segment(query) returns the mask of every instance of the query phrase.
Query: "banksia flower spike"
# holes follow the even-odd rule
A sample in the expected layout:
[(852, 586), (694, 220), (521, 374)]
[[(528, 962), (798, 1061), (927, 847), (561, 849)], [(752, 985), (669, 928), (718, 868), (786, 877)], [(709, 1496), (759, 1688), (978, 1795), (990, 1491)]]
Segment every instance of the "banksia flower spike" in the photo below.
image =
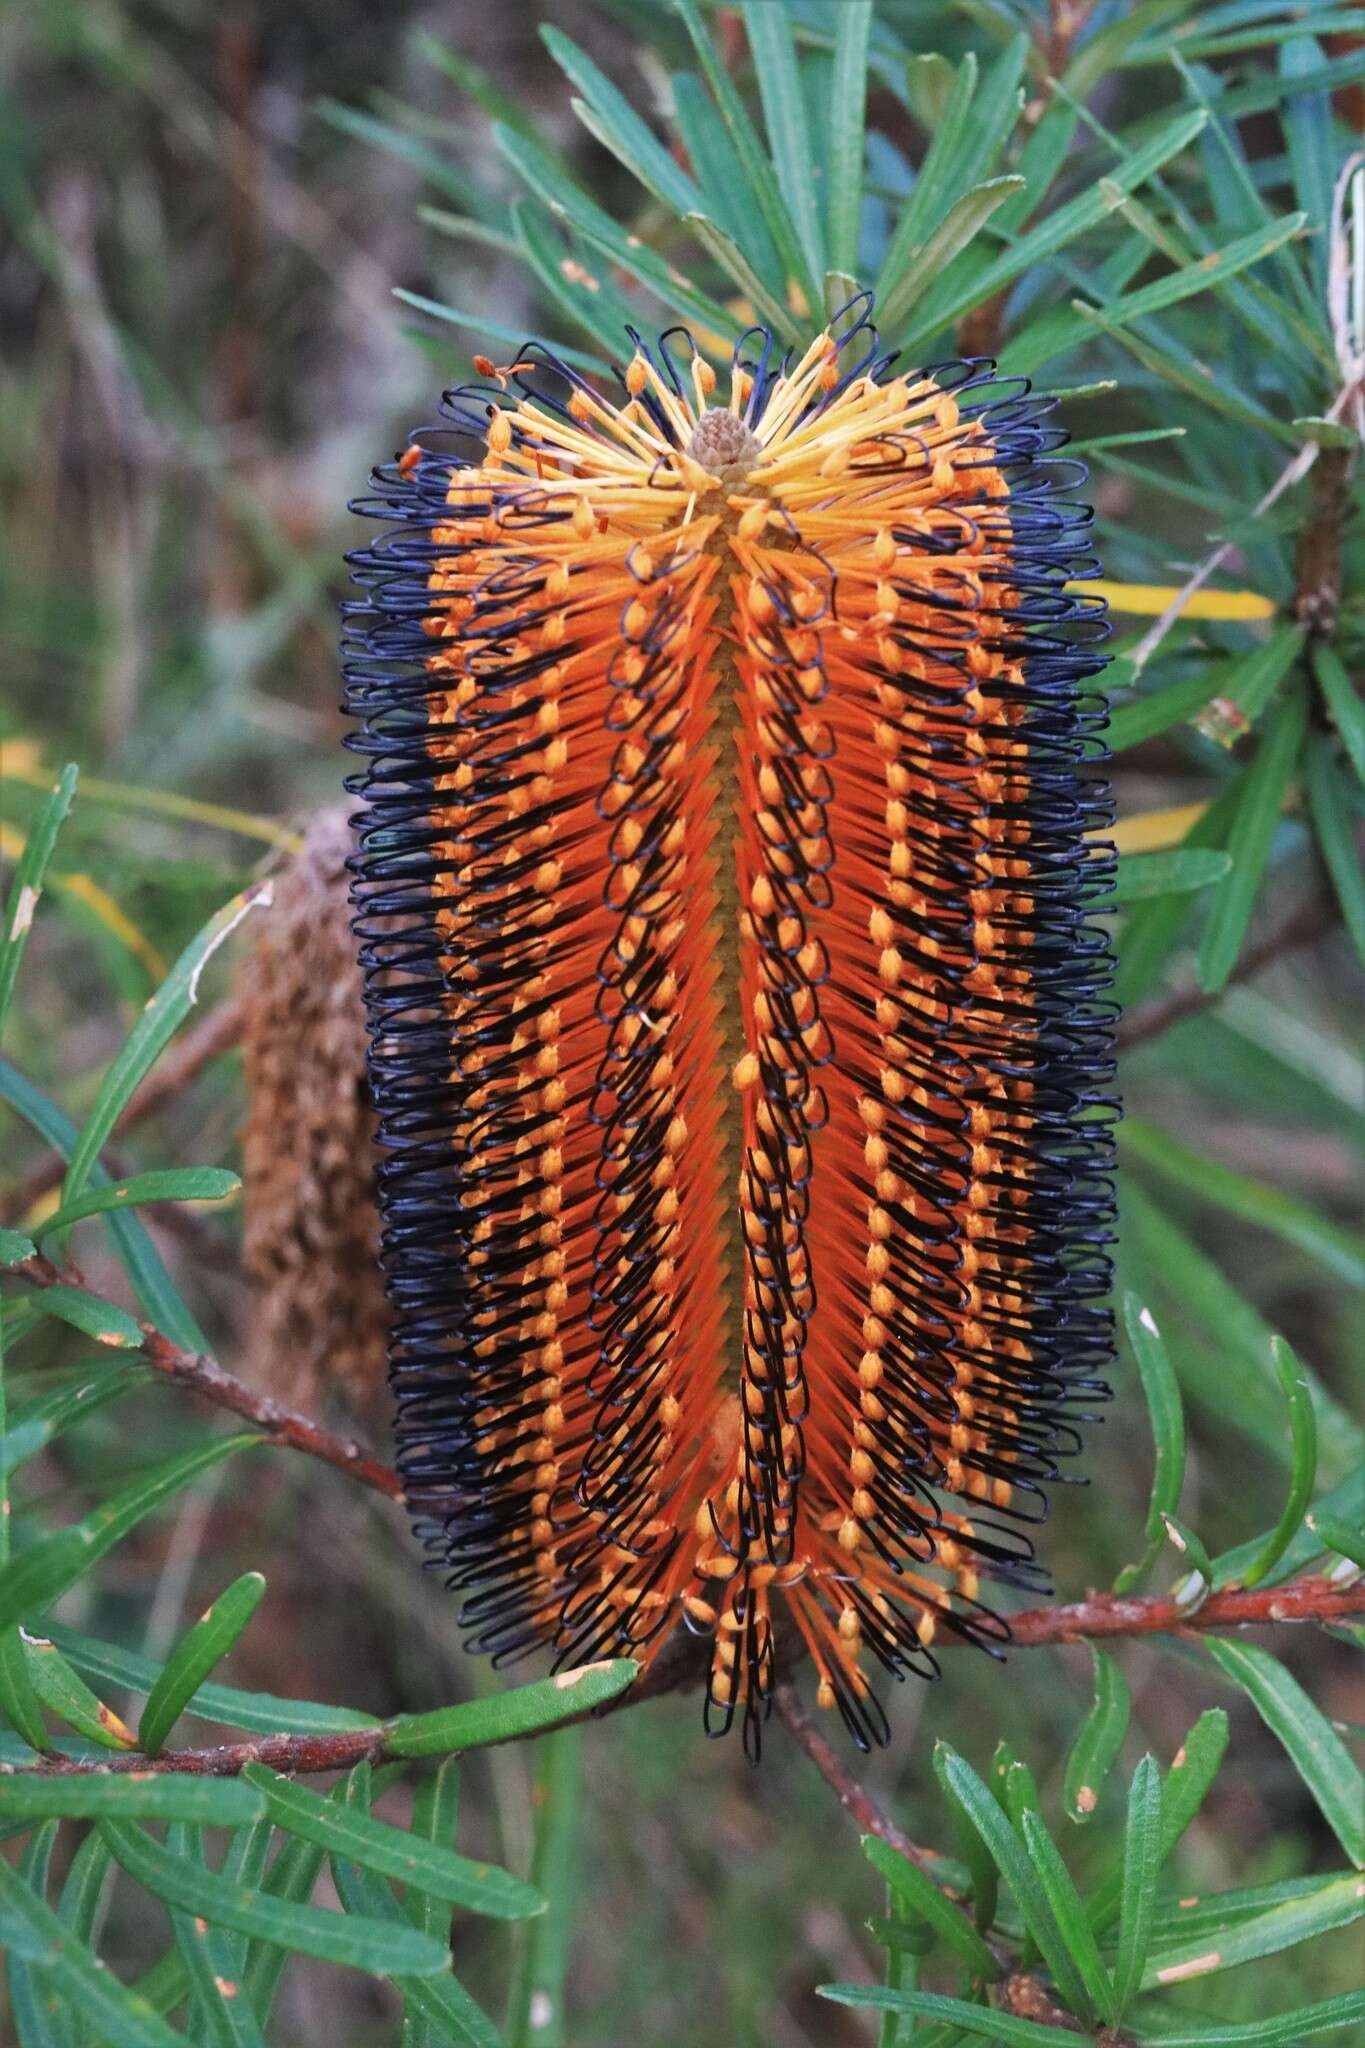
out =
[(808, 1650), (818, 1693), (864, 1745), (887, 1734), (872, 1675), (930, 1674), (943, 1630), (995, 1647), (1008, 1630), (979, 1600), (982, 1579), (1037, 1586), (1029, 1529), (1106, 1369), (1112, 1037), (1107, 941), (1090, 918), (1110, 884), (1106, 788), (1089, 776), (1102, 709), (1081, 687), (1101, 666), (1102, 606), (1065, 588), (1086, 567), (1087, 512), (1059, 493), (1048, 404), (976, 363), (897, 373), (858, 301), (794, 363), (756, 331), (736, 347), (726, 383), (683, 333), (635, 349), (612, 401), (539, 347), (445, 399), (443, 429), (417, 437), (363, 505), (387, 530), (352, 562), (363, 594), (347, 608), (346, 668), (362, 799), (353, 893), (372, 1035), (400, 1464), (412, 1512), (461, 1594), (469, 1643), (503, 1661), (544, 1643), (568, 1666), (611, 1651), (650, 1659), (679, 1626), (711, 1638), (707, 1726), (741, 1721), (752, 1752), (780, 1660)]

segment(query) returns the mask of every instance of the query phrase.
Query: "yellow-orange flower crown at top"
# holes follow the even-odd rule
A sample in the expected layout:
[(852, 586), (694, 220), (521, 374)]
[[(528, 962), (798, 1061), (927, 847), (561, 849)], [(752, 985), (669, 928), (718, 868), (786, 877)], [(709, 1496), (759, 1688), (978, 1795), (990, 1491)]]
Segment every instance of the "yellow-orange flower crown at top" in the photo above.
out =
[(678, 1627), (710, 1638), (707, 1726), (741, 1720), (752, 1753), (782, 1660), (808, 1650), (820, 1705), (838, 1708), (859, 1744), (887, 1737), (874, 1675), (931, 1674), (944, 1630), (994, 1648), (1009, 1632), (978, 1597), (983, 1578), (1038, 1586), (1029, 1533), (1107, 1368), (1113, 1043), (1107, 940), (1091, 918), (1112, 884), (1107, 789), (1093, 774), (1103, 707), (1083, 686), (1102, 666), (1103, 606), (1065, 589), (1088, 570), (1088, 512), (1060, 493), (1048, 403), (977, 363), (897, 374), (861, 300), (793, 362), (757, 330), (738, 344), (725, 381), (682, 332), (636, 348), (611, 399), (539, 347), (455, 393), (360, 506), (388, 527), (352, 564), (363, 594), (346, 608), (345, 651), (353, 747), (366, 755), (353, 897), (367, 983), (401, 1473), (417, 1524), (450, 1571), (471, 1645), (502, 1661), (547, 1644), (565, 1666), (615, 1652), (650, 1660)]

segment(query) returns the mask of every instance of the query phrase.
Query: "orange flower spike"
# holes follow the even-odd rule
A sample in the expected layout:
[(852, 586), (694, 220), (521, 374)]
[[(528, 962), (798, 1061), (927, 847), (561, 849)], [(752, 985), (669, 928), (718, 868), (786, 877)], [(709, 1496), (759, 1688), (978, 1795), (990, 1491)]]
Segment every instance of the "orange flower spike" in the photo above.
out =
[(741, 1721), (754, 1754), (780, 1660), (797, 1644), (860, 1745), (887, 1736), (869, 1671), (933, 1673), (930, 1644), (944, 1627), (993, 1647), (1008, 1631), (978, 1600), (982, 1579), (1038, 1585), (1028, 1530), (1107, 1366), (1113, 1020), (1105, 937), (1089, 920), (1108, 873), (1092, 842), (1108, 794), (1089, 774), (1100, 714), (1081, 686), (1101, 668), (1102, 606), (1065, 588), (1088, 573), (1086, 512), (1054, 489), (1047, 405), (975, 364), (896, 376), (860, 302), (789, 367), (762, 333), (737, 348), (727, 384), (704, 358), (636, 345), (617, 405), (542, 351), (445, 401), (446, 426), (375, 478), (386, 535), (360, 555), (345, 636), (354, 747), (369, 757), (353, 892), (372, 1033), (400, 1464), (413, 1515), (459, 1591), (470, 1643), (503, 1661), (545, 1644), (567, 1665), (617, 1650), (649, 1660), (678, 1625), (713, 1637), (707, 1726)]

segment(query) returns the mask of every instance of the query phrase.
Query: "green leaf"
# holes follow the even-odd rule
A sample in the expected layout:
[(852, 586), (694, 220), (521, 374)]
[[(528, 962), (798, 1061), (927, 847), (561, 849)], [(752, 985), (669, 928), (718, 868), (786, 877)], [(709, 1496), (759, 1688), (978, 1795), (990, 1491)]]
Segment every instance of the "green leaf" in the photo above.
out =
[[(1187, 898), (1179, 896), (1153, 900), (1135, 907), (1124, 920), (1119, 939), (1119, 963), (1114, 990), (1115, 998), (1124, 1005), (1134, 1003), (1154, 986), (1188, 919), (1191, 908)], [(1183, 849), (1224, 845), (1242, 784), (1240, 780), (1222, 792), (1188, 830), (1181, 843)]]
[[(1160, 1860), (1164, 1862), (1201, 1809), (1214, 1780), (1227, 1747), (1229, 1727), (1227, 1714), (1219, 1708), (1203, 1712), (1179, 1749), (1162, 1785)], [(1090, 1903), (1091, 1924), (1097, 1934), (1102, 1932), (1117, 1914), (1121, 1900), (1121, 1872), (1099, 1885)]]
[[(64, 2003), (50, 1979), (17, 1953), (9, 1953), (6, 1962), (6, 1989), (20, 2048), (71, 2048), (72, 2039)], [(45, 1901), (52, 1850), (56, 1839), (57, 1823), (49, 1823), (35, 1833), (18, 1863), (17, 1874), (39, 1900)]]
[(1082, 1901), (1059, 1850), (1038, 1812), (1030, 1810), (1023, 1812), (1020, 1823), (1025, 1843), (1031, 1856), (1061, 1934), (1084, 1981), (1094, 2009), (1110, 2024), (1118, 2019), (1118, 2007), (1113, 1984), (1105, 1968)]
[[(208, 1341), (177, 1292), (141, 1220), (135, 1214), (112, 1211), (105, 1216), (110, 1236), (148, 1319), (176, 1343), (190, 1351), (208, 1351)], [(65, 1158), (70, 1159), (79, 1135), (70, 1120), (7, 1061), (0, 1057), (0, 1095)], [(96, 1164), (89, 1177), (93, 1185), (108, 1185), (111, 1178), (103, 1166)]]
[[(199, 1718), (252, 1732), (299, 1734), (332, 1733), (378, 1727), (373, 1717), (351, 1709), (243, 1691), (210, 1683), (202, 1685), (185, 1711), (193, 1711)], [(156, 1682), (163, 1667), (139, 1654), (98, 1642), (71, 1629), (51, 1624), (49, 1634), (76, 1667), (97, 1680), (147, 1694)]]
[(37, 814), (20, 855), (6, 904), (3, 935), (0, 939), (0, 1037), (4, 1029), (25, 945), (60, 828), (70, 810), (78, 778), (77, 765), (68, 763)]
[(1147, 1962), (1142, 1989), (1153, 1989), (1234, 1967), (1297, 1946), (1325, 1932), (1350, 1925), (1365, 1915), (1365, 1887), (1356, 1871), (1326, 1881), (1312, 1893), (1301, 1895), (1224, 1931), (1216, 1938), (1207, 1934), (1197, 1942), (1159, 1951)]
[(1215, 895), (1198, 951), (1200, 980), (1207, 994), (1223, 989), (1238, 959), (1269, 854), (1271, 841), (1301, 749), (1306, 723), (1306, 697), (1302, 687), (1291, 687), (1272, 715), (1241, 788), (1227, 843), (1233, 862), (1232, 872)]
[(818, 1995), (844, 2006), (896, 2011), (914, 2017), (943, 2021), (956, 2029), (1008, 2048), (1058, 2048), (1060, 2030), (975, 2004), (930, 1993), (897, 1990), (884, 1986), (838, 1984), (817, 1986)]
[(730, 133), (699, 78), (694, 73), (678, 73), (671, 80), (676, 121), (702, 196), (703, 211), (740, 245), (752, 265), (771, 289), (782, 290), (782, 272), (775, 247), (760, 212), (747, 202), (746, 183), (740, 157)]
[(186, 2048), (185, 2037), (168, 2027), (147, 2002), (123, 1987), (4, 1860), (0, 1858), (0, 1944), (34, 1964), (83, 2015), (100, 2028), (101, 2048)]
[(676, 9), (691, 38), (705, 76), (733, 142), (743, 170), (745, 199), (752, 198), (777, 250), (784, 285), (790, 279), (798, 282), (814, 311), (818, 283), (814, 275), (805, 275), (807, 267), (794, 223), (784, 203), (771, 162), (760, 141), (742, 101), (716, 51), (694, 0), (676, 0)]
[(1324, 734), (1310, 737), (1306, 758), (1310, 810), (1319, 849), (1332, 879), (1342, 914), (1358, 955), (1365, 961), (1365, 884), (1350, 793), (1343, 770), (1338, 766), (1331, 738)]
[(897, 332), (903, 320), (910, 316), (927, 285), (936, 281), (955, 257), (972, 242), (986, 221), (1023, 186), (1023, 180), (1014, 174), (992, 178), (961, 194), (920, 245), (908, 252), (906, 264), (878, 308), (879, 321), (889, 333)]
[(41, 1613), (146, 1516), (203, 1473), (240, 1450), (259, 1446), (268, 1441), (256, 1435), (241, 1434), (212, 1440), (160, 1464), (75, 1525), (41, 1536), (0, 1571), (0, 1626)]
[(1125, 1832), (1117, 1956), (1114, 1967), (1114, 1997), (1118, 2014), (1125, 2012), (1142, 1981), (1155, 1915), (1157, 1879), (1161, 1861), (1161, 1824), (1162, 1792), (1160, 1775), (1154, 1758), (1147, 1754), (1139, 1763), (1130, 1787)]
[(1094, 1703), (1079, 1731), (1067, 1759), (1064, 1782), (1066, 1809), (1073, 1822), (1085, 1823), (1095, 1809), (1103, 1782), (1119, 1756), (1127, 1730), (1132, 1705), (1128, 1685), (1116, 1661), (1092, 1643)]
[(105, 1816), (202, 1822), (237, 1827), (255, 1820), (264, 1809), (260, 1793), (236, 1779), (151, 1772), (114, 1773), (101, 1769), (87, 1774), (0, 1773), (0, 1819), (101, 1818)]
[(148, 1696), (139, 1725), (139, 1741), (144, 1753), (154, 1756), (162, 1749), (168, 1733), (218, 1662), (230, 1651), (255, 1613), (267, 1588), (262, 1574), (249, 1571), (227, 1588), (188, 1632), (174, 1650)]
[[(413, 1796), (411, 1833), (414, 1840), (450, 1848), (455, 1840), (459, 1800), (459, 1762), (449, 1758), (419, 1782)], [(452, 1912), (449, 1903), (413, 1884), (409, 1886), (404, 1900), (409, 1919), (425, 1933), (448, 1939)], [(443, 2048), (445, 2039), (432, 2022), (415, 2012), (405, 2012), (401, 2048)], [(546, 1915), (528, 1923), (523, 1941), (523, 1954), (549, 1919), (556, 1914), (562, 1919), (568, 1908), (568, 1899), (551, 1894)], [(531, 1881), (542, 1892), (546, 1888), (533, 1867)], [(556, 2048), (548, 2040), (544, 2048)]]
[[(457, 2044), (457, 2048), (504, 2048), (503, 2040), (483, 2011), (456, 1980), (448, 1976), (435, 1982), (428, 1978), (397, 1979), (406, 2009), (437, 2030), (441, 2040)], [(376, 1875), (337, 1856), (330, 1862), (337, 1891), (347, 1913), (362, 1913), (378, 1924), (406, 1924), (405, 1917), (388, 1886)], [(370, 1766), (361, 1764), (332, 1799), (359, 1818), (366, 1818), (369, 1800)]]
[(731, 277), (740, 290), (751, 300), (756, 314), (767, 323), (778, 337), (794, 341), (799, 333), (798, 323), (766, 288), (736, 243), (715, 222), (700, 214), (686, 215), (686, 224), (696, 238)]
[(95, 1341), (113, 1348), (139, 1349), (143, 1341), (143, 1333), (136, 1319), (125, 1310), (86, 1291), (66, 1284), (54, 1284), (43, 1288), (30, 1298), (32, 1306), (78, 1330)]
[(1222, 881), (1232, 867), (1231, 854), (1217, 849), (1195, 848), (1178, 848), (1154, 853), (1124, 855), (1119, 861), (1111, 901), (1118, 906), (1152, 898), (1197, 891)]
[(1306, 1518), (1306, 1524), (1326, 1549), (1365, 1569), (1365, 1527), (1355, 1527), (1335, 1516), (1316, 1508)]
[(392, 1755), (410, 1757), (451, 1754), (540, 1731), (588, 1712), (619, 1696), (635, 1678), (639, 1666), (629, 1658), (588, 1664), (487, 1699), (425, 1713), (400, 1715), (390, 1726), (386, 1746)]
[[(198, 2017), (206, 2030), (209, 2048), (265, 2048), (264, 2038), (252, 2007), (238, 1982), (233, 1939), (201, 1917), (172, 1909), (170, 1916), (172, 1928), (198, 2008)], [(167, 1831), (166, 1850), (202, 1864), (204, 1860), (202, 1843), (185, 1828), (178, 1826)]]
[(926, 1922), (952, 1948), (973, 1976), (994, 1982), (1000, 1972), (991, 1951), (965, 1914), (955, 1906), (929, 1876), (879, 1837), (869, 1835), (862, 1838), (863, 1853), (906, 1907)]
[[(312, 1844), (293, 1839), (285, 1841), (266, 1878), (253, 1883), (248, 1875), (238, 1881), (268, 1900), (280, 1900), (289, 1905), (307, 1906), (323, 1864), (323, 1852)], [(243, 1975), (252, 2005), (262, 2025), (266, 2025), (289, 1952), (277, 1944), (257, 1941), (249, 1946)]]
[(220, 1200), (241, 1188), (239, 1176), (227, 1170), (210, 1168), (153, 1171), (88, 1189), (80, 1198), (51, 1212), (36, 1226), (39, 1237), (64, 1229), (82, 1218), (109, 1210), (149, 1203)]
[(796, 231), (804, 259), (811, 314), (819, 305), (817, 282), (827, 268), (817, 198), (817, 180), (791, 22), (786, 9), (765, 4), (763, 0), (741, 0), (741, 12), (758, 82), (764, 120), (781, 195)]
[(137, 1748), (136, 1738), (117, 1715), (88, 1688), (50, 1640), (24, 1635), (24, 1653), (32, 1686), (42, 1704), (80, 1734), (101, 1747), (121, 1752)]
[(472, 1912), (501, 1919), (522, 1919), (544, 1910), (544, 1901), (531, 1885), (496, 1867), (470, 1861), (449, 1849), (414, 1842), (406, 1832), (329, 1801), (260, 1765), (247, 1765), (243, 1777), (265, 1798), (271, 1819), (282, 1830), (403, 1884), (419, 1884), (423, 1891)]
[(1166, 1541), (1165, 1516), (1177, 1513), (1183, 1486), (1186, 1448), (1183, 1408), (1178, 1381), (1154, 1318), (1132, 1293), (1126, 1293), (1123, 1302), (1124, 1322), (1142, 1383), (1154, 1440), (1154, 1472), (1145, 1529), (1145, 1547), (1139, 1559), (1119, 1573), (1114, 1582), (1115, 1593), (1126, 1594), (1139, 1585), (1156, 1562)]
[(62, 1204), (70, 1204), (85, 1192), (102, 1149), (135, 1088), (147, 1074), (197, 1000), (200, 979), (213, 954), (257, 904), (269, 906), (272, 886), (267, 882), (244, 890), (220, 910), (185, 948), (142, 1013), (130, 1036), (107, 1070), (92, 1109), (73, 1148), (62, 1190)]
[(992, 1794), (970, 1766), (947, 1745), (939, 1742), (934, 1751), (934, 1769), (946, 1793), (963, 1809), (984, 1841), (1014, 1897), (1026, 1927), (1054, 1979), (1063, 2002), (1079, 2014), (1090, 2016), (1089, 1998), (1079, 1972), (1056, 1925), (1045, 1891), (1015, 1832)]
[(22, 1233), (10, 1228), (0, 1228), (0, 1265), (8, 1268), (22, 1264), (36, 1255), (36, 1246), (33, 1241)]
[(1365, 1286), (1365, 1246), (1355, 1234), (1321, 1218), (1295, 1197), (1243, 1175), (1181, 1144), (1167, 1133), (1133, 1118), (1121, 1126), (1121, 1147), (1135, 1159), (1246, 1222), (1253, 1223), (1309, 1254), (1334, 1276), (1354, 1287)]
[[(482, 313), (468, 314), (448, 305), (400, 287), (394, 287), (394, 297), (424, 313), (470, 332), (486, 342), (498, 341), (519, 348), (527, 338), (524, 330), (511, 328)], [(586, 371), (606, 375), (611, 366), (601, 358), (566, 346), (558, 346), (556, 352), (564, 361)]]
[(1365, 784), (1365, 699), (1358, 694), (1344, 665), (1334, 649), (1324, 643), (1315, 643), (1309, 659), (1313, 674), (1326, 702), (1328, 710), (1361, 782)]
[(1365, 1866), (1365, 1778), (1326, 1717), (1279, 1660), (1256, 1644), (1208, 1637), (1203, 1646), (1223, 1672), (1246, 1692), (1263, 1720), (1281, 1742), (1327, 1822), (1357, 1870)]
[[(14, 1624), (0, 1628), (0, 1710), (13, 1729), (33, 1751), (46, 1752), (52, 1747), (42, 1713), (41, 1704), (28, 1669), (21, 1630)], [(5, 1810), (0, 1802), (0, 1817)], [(4, 1781), (0, 1778), (0, 1792)]]
[(487, 75), (458, 51), (444, 44), (424, 30), (419, 30), (412, 39), (415, 50), (479, 103), (490, 118), (532, 135), (536, 132), (535, 124), (517, 97), (501, 91)]
[(1317, 1428), (1309, 1385), (1291, 1348), (1277, 1335), (1271, 1342), (1272, 1363), (1289, 1405), (1292, 1452), (1292, 1465), (1289, 1492), (1280, 1516), (1258, 1557), (1243, 1573), (1241, 1583), (1249, 1588), (1262, 1581), (1278, 1562), (1300, 1527), (1313, 1492), (1317, 1471)]
[(546, 1901), (547, 1911), (527, 1927), (509, 2005), (508, 2038), (512, 2048), (562, 2048), (565, 2041), (565, 1985), (572, 1940), (572, 1918), (577, 1899), (576, 1872), (582, 1781), (581, 1759), (582, 1729), (571, 1725), (548, 1733), (540, 1742), (533, 1807), (536, 1815), (530, 1882)]
[(572, 104), (580, 120), (606, 149), (624, 165), (651, 194), (676, 215), (701, 210), (697, 188), (622, 95), (583, 51), (557, 27), (543, 23), (539, 34), (552, 57), (583, 97)]
[(610, 353), (626, 342), (630, 308), (599, 278), (597, 291), (570, 277), (565, 269), (566, 249), (556, 233), (551, 230), (529, 200), (514, 201), (511, 216), (521, 254), (548, 297), (571, 319), (576, 321)]
[(828, 224), (828, 262), (834, 269), (852, 273), (857, 267), (863, 176), (865, 103), (867, 84), (867, 52), (873, 13), (872, 0), (846, 0), (837, 15), (833, 82), (830, 99), (828, 135), (822, 139), (829, 167)]
[(0, 1473), (11, 1473), (61, 1435), (66, 1428), (136, 1386), (147, 1383), (147, 1367), (131, 1362), (116, 1364), (100, 1365), (93, 1377), (76, 1379), (16, 1408), (0, 1441)]
[[(1114, 333), (1133, 320), (1146, 317), (1207, 290), (1218, 291), (1229, 278), (1263, 259), (1300, 232), (1307, 216), (1299, 212), (1276, 220), (1188, 264), (1127, 295), (1102, 301), (1105, 331)], [(1033, 375), (1048, 358), (1081, 345), (1093, 328), (1095, 307), (1077, 298), (1066, 315), (1040, 323), (1005, 351), (1009, 373)], [(1122, 208), (1124, 196), (1107, 178), (1100, 183), (1116, 208)]]
[(1269, 705), (1284, 678), (1302, 651), (1305, 635), (1302, 626), (1292, 625), (1282, 628), (1260, 647), (1219, 667), (1219, 689), (1215, 700), (1195, 723), (1203, 734), (1229, 747), (1246, 733)]
[(1160, 2048), (1296, 2048), (1300, 2042), (1365, 2020), (1365, 1992), (1350, 1992), (1289, 2013), (1261, 2017), (1245, 2023), (1225, 2023), (1203, 2017), (1169, 2027), (1164, 2024), (1159, 2032), (1144, 2031), (1138, 2038), (1145, 2048)]
[(408, 164), (432, 186), (457, 202), (465, 211), (488, 211), (481, 188), (422, 138), (373, 115), (324, 97), (314, 102), (314, 111), (331, 127)]
[[(1206, 124), (1207, 116), (1202, 109), (1187, 110), (1165, 126), (1153, 140), (1124, 159), (1109, 175), (1107, 191), (1094, 186), (1055, 209), (974, 277), (969, 285), (932, 302), (919, 325), (903, 335), (904, 346), (910, 350), (945, 326), (955, 323), (970, 307), (990, 297), (1101, 222), (1117, 203), (1117, 197), (1138, 188), (1188, 145)], [(1009, 346), (1002, 351), (1002, 363), (1009, 372)]]
[(965, 136), (979, 71), (975, 55), (969, 51), (952, 78), (941, 114), (929, 123), (930, 142), (890, 239), (874, 286), (879, 307), (901, 284), (905, 272), (951, 204), (953, 172)]
[(235, 1885), (187, 1858), (175, 1856), (141, 1829), (126, 1822), (104, 1819), (98, 1824), (116, 1860), (145, 1889), (177, 1909), (199, 1914), (212, 1923), (290, 1951), (363, 1970), (377, 1976), (438, 1975), (448, 1969), (449, 1959), (445, 1946), (429, 1938), (400, 1916), (394, 1924), (341, 1915)]

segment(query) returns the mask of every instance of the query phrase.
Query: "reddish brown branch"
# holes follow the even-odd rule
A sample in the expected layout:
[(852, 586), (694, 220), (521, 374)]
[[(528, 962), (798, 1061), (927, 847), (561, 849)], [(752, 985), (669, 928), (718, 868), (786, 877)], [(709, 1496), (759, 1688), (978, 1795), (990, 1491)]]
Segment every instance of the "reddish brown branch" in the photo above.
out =
[[(1333, 899), (1316, 895), (1296, 908), (1275, 930), (1243, 952), (1229, 979), (1234, 983), (1251, 979), (1269, 964), (1323, 938), (1339, 923), (1339, 912)], [(1118, 1040), (1120, 1050), (1125, 1052), (1158, 1036), (1177, 1023), (1213, 1004), (1218, 998), (1195, 985), (1142, 1005), (1128, 1014), (1119, 1027)]]
[[(913, 1842), (887, 1815), (869, 1791), (860, 1782), (807, 1709), (793, 1685), (783, 1682), (774, 1689), (774, 1709), (800, 1748), (804, 1751), (861, 1831), (877, 1836), (932, 1876), (936, 1857)], [(957, 1897), (945, 1888), (946, 1897)]]
[(1232, 1588), (1213, 1593), (1193, 1612), (1164, 1597), (1126, 1598), (1111, 1594), (1093, 1594), (1078, 1603), (1030, 1609), (1009, 1618), (1014, 1646), (1022, 1648), (1085, 1640), (1192, 1631), (1200, 1633), (1252, 1625), (1297, 1622), (1325, 1623), (1365, 1617), (1365, 1580), (1336, 1585), (1324, 1577), (1313, 1577), (1278, 1586), (1251, 1590)]

